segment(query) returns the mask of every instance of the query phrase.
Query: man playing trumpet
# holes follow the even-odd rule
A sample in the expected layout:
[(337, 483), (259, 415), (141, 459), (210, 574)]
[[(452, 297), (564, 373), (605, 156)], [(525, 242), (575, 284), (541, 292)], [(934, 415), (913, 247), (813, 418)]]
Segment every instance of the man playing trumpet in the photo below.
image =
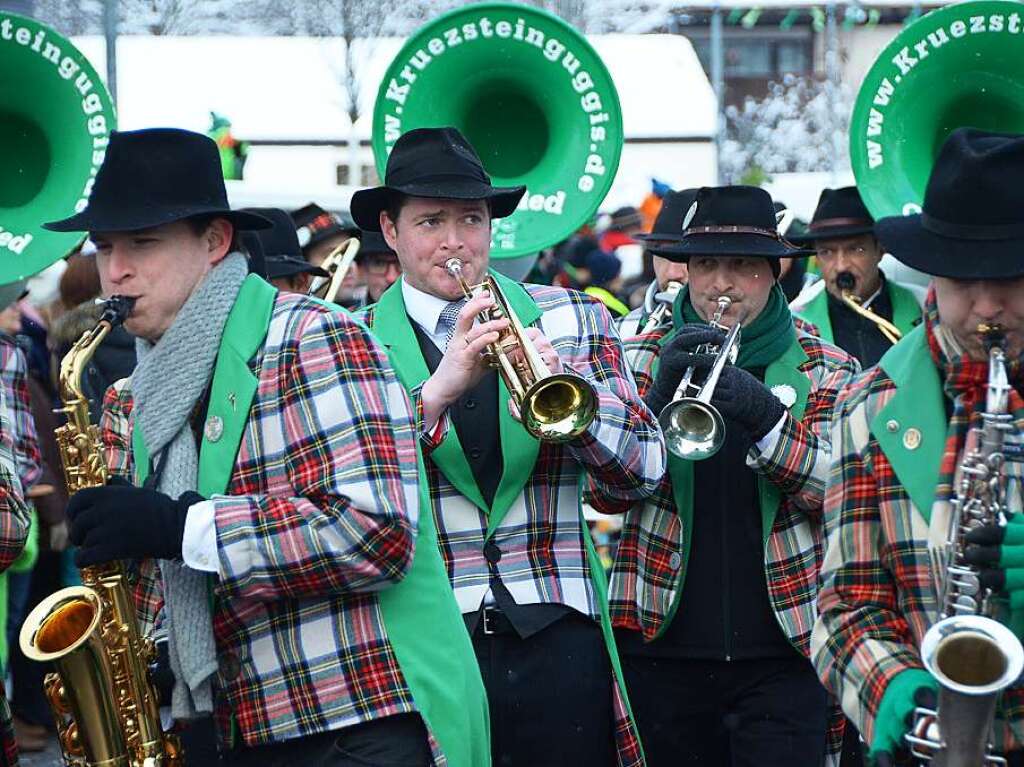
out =
[[(508, 318), (476, 320), (495, 307), (497, 297), (480, 291), (467, 301), (457, 273), (471, 286), (488, 276), (492, 219), (511, 214), (525, 188), (493, 188), (473, 148), (455, 128), (410, 130), (397, 141), (389, 157), (384, 186), (354, 194), (351, 213), (364, 230), (380, 230), (401, 261), (403, 275), (364, 316), (386, 347), (413, 401), (422, 445), (428, 456), (427, 477), (440, 543), (454, 591), (473, 640), (490, 701), (494, 764), (639, 764), (641, 760), (635, 731), (628, 715), (607, 616), (601, 569), (579, 512), (578, 481), (585, 471), (601, 493), (627, 504), (652, 493), (664, 470), (664, 448), (653, 416), (639, 399), (608, 312), (596, 302), (576, 292), (516, 283), (490, 272), (549, 372), (574, 374), (582, 389), (593, 392), (596, 409), (581, 433), (565, 442), (537, 441), (515, 417), (506, 385), (486, 363), (482, 353), (510, 332)], [(520, 345), (510, 356), (521, 361), (527, 350)]]
[[(1017, 181), (1024, 170), (1024, 137), (960, 128), (951, 134), (939, 153), (926, 190), (922, 215), (880, 219), (876, 229), (887, 250), (904, 263), (934, 276), (922, 323), (846, 389), (836, 409), (832, 464), (825, 504), (829, 535), (812, 648), (817, 670), (869, 744), (872, 760), (887, 765), (907, 750), (904, 737), (914, 724), (914, 707), (933, 702), (937, 681), (923, 667), (921, 645), (927, 630), (946, 609), (938, 586), (948, 581), (942, 560), (949, 558), (950, 515), (972, 497), (963, 483), (966, 468), (981, 455), (995, 472), (987, 487), (1005, 495), (990, 520), (978, 520), (951, 561), (976, 568), (982, 587), (993, 591), (991, 603), (1018, 610), (1024, 605), (1021, 508), (1024, 445), (1021, 355), (1024, 348), (1024, 199)], [(1023, 748), (1024, 688), (1017, 684), (1004, 691), (994, 729), (996, 753)], [(1002, 446), (995, 450), (978, 439), (991, 404), (990, 383), (1002, 394), (1005, 426), (998, 429)], [(990, 345), (1003, 351), (1008, 386), (990, 377)], [(1000, 609), (995, 615), (1022, 633), (1012, 614)], [(957, 725), (940, 714), (939, 729)]]
[[(703, 345), (722, 345), (726, 333), (706, 323), (715, 315), (722, 328), (742, 323), (736, 362), (725, 366), (709, 401), (724, 421), (724, 443), (714, 455), (696, 462), (685, 455), (670, 455), (667, 474), (650, 501), (617, 502), (592, 485), (587, 499), (599, 512), (627, 512), (611, 580), (611, 605), (628, 686), (649, 765), (819, 765), (824, 759), (829, 718), (827, 697), (807, 659), (823, 539), (821, 509), (829, 460), (826, 434), (835, 394), (856, 371), (856, 363), (840, 350), (796, 329), (778, 280), (780, 258), (809, 255), (778, 235), (772, 200), (765, 191), (749, 187), (701, 188), (680, 227), (680, 242), (656, 247), (660, 256), (688, 262), (689, 282), (674, 302), (672, 324), (625, 342), (646, 405), (659, 414), (676, 398), (681, 378), (692, 366), (698, 385), (718, 358)], [(838, 743), (839, 726), (833, 728), (832, 750)], [(667, 444), (673, 442), (663, 415)]]

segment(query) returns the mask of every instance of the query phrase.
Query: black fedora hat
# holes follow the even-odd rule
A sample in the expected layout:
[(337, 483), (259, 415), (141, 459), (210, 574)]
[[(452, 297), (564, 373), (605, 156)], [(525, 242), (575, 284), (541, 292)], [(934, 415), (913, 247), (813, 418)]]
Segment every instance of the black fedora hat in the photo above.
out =
[(647, 247), (655, 254), (676, 261), (686, 261), (693, 256), (756, 256), (770, 259), (812, 256), (814, 251), (800, 248), (789, 242), (778, 233), (776, 216), (771, 196), (764, 189), (748, 186), (701, 187), (683, 220), (683, 237), (677, 242), (652, 244)]
[(268, 279), (289, 276), (304, 272), (317, 276), (326, 277), (330, 276), (326, 271), (309, 263), (303, 256), (291, 216), (284, 210), (273, 208), (248, 208), (244, 211), (258, 215), (268, 220), (271, 224), (270, 228), (254, 232), (249, 236), (257, 240), (264, 259), (264, 274)]
[(328, 211), (316, 203), (312, 202), (291, 212), (299, 243), (304, 253), (333, 235), (340, 234), (356, 235), (359, 229), (350, 218)]
[(384, 237), (380, 232), (366, 231), (361, 231), (357, 236), (360, 240), (360, 248), (356, 256), (357, 262), (368, 256), (375, 255), (388, 255), (397, 257), (396, 253), (387, 243)]
[[(683, 239), (683, 222), (699, 191), (696, 187), (679, 191), (670, 191), (664, 195), (661, 208), (655, 220), (650, 233), (636, 235), (635, 239), (645, 241), (649, 243), (660, 242), (677, 242)], [(647, 244), (649, 250), (653, 245)]]
[(231, 221), (238, 230), (268, 228), (269, 222), (256, 215), (231, 210), (227, 198), (218, 149), (213, 140), (204, 135), (179, 129), (156, 128), (135, 131), (113, 132), (85, 209), (69, 218), (44, 224), (45, 228), (55, 231), (133, 231), (167, 224), (194, 216), (215, 214)]
[(402, 135), (396, 142), (388, 158), (383, 186), (358, 191), (352, 197), (350, 209), (356, 224), (366, 231), (380, 231), (379, 214), (388, 205), (391, 195), (396, 192), (416, 197), (470, 200), (488, 199), (492, 217), (501, 218), (510, 215), (516, 208), (525, 190), (525, 186), (507, 187), (494, 187), (475, 150), (457, 129), (451, 127), (414, 129)]
[(864, 204), (859, 192), (854, 185), (835, 189), (823, 189), (812, 219), (804, 233), (790, 236), (792, 242), (803, 244), (825, 239), (836, 239), (874, 233), (874, 220)]
[(987, 132), (972, 128), (961, 128), (952, 132), (943, 145), (934, 164), (925, 193), (922, 214), (881, 218), (875, 228), (885, 249), (904, 264), (931, 275), (961, 279), (1008, 279), (1024, 276), (1024, 189), (1019, 182), (1024, 169), (1024, 135)]

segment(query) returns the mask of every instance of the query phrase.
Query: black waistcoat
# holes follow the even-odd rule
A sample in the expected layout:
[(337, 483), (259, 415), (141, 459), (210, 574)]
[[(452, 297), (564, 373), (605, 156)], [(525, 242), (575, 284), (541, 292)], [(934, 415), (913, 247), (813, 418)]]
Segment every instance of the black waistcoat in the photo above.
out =
[[(497, 372), (492, 370), (485, 374), (477, 384), (449, 407), (448, 413), (474, 478), (484, 500), (490, 507), (504, 471), (499, 433)], [(433, 374), (442, 358), (442, 353), (426, 333), (412, 322), (428, 370)]]

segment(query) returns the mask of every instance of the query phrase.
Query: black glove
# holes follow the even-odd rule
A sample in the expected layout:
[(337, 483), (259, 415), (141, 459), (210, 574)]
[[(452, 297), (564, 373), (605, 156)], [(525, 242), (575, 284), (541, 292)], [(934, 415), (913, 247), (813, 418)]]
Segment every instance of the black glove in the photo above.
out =
[(651, 387), (645, 395), (644, 401), (656, 417), (673, 398), (682, 377), (688, 367), (693, 366), (699, 370), (705, 370), (713, 366), (715, 355), (694, 353), (697, 347), (703, 344), (722, 344), (726, 334), (722, 331), (707, 325), (693, 323), (684, 325), (677, 334), (660, 352), (658, 363), (658, 371)]
[(739, 423), (748, 433), (754, 442), (764, 437), (779, 422), (787, 408), (761, 381), (747, 371), (732, 365), (725, 365), (711, 398), (711, 404), (719, 410), (723, 417)]
[(80, 567), (120, 560), (149, 558), (170, 559), (180, 557), (188, 507), (205, 499), (196, 492), (186, 492), (177, 500), (154, 490), (113, 482), (107, 486), (80, 490), (70, 500), (66, 511), (70, 520), (70, 540), (79, 547), (74, 562)]

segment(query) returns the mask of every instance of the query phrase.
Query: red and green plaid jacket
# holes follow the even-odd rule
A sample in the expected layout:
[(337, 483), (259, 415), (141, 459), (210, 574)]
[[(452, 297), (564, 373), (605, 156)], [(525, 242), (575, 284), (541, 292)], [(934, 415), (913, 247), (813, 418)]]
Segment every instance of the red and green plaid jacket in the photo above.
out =
[[(775, 615), (792, 644), (807, 657), (811, 631), (814, 622), (819, 570), (824, 550), (822, 506), (830, 456), (828, 430), (835, 397), (858, 370), (856, 361), (841, 350), (799, 330), (796, 337), (807, 359), (798, 367), (811, 383), (803, 416), (799, 421), (787, 415), (777, 439), (762, 451), (752, 446), (746, 465), (769, 479), (783, 494), (765, 545), (765, 576)], [(618, 627), (639, 631), (650, 642), (666, 629), (678, 607), (684, 571), (686, 534), (675, 504), (670, 478), (667, 472), (654, 495), (645, 501), (633, 504), (618, 502), (591, 484), (584, 497), (596, 510), (606, 513), (626, 513), (611, 576), (609, 598), (613, 622)], [(665, 326), (623, 342), (641, 396), (650, 388), (662, 339), (672, 328)], [(834, 762), (842, 739), (842, 719), (837, 709), (831, 716), (828, 752)]]
[[(298, 296), (278, 294), (264, 343), (248, 364), (257, 384), (226, 493), (213, 497), (219, 560), (215, 584), (213, 626), (221, 666), (215, 679), (215, 716), (223, 738), (232, 737), (232, 719), (246, 745), (283, 741), (416, 709), (383, 623), (376, 593), (403, 578), (411, 564), (417, 527), (418, 496), (416, 438), (409, 402), (384, 353), (367, 330), (346, 315)], [(118, 475), (132, 475), (131, 433), (133, 421), (130, 379), (109, 389), (100, 426), (110, 469)], [(152, 560), (141, 561), (135, 601), (145, 630), (157, 622), (162, 606), (159, 572)]]
[[(947, 420), (939, 374), (928, 351), (922, 326), (911, 332), (874, 367), (856, 378), (839, 397), (833, 427), (833, 459), (825, 501), (828, 538), (819, 599), (819, 617), (812, 635), (812, 658), (824, 683), (834, 693), (867, 742), (874, 738), (876, 714), (889, 681), (903, 669), (923, 668), (918, 649), (924, 635), (938, 615), (938, 601), (928, 553), (928, 523), (946, 437)], [(997, 722), (997, 750), (1024, 747), (1024, 686), (1017, 684), (1002, 695)], [(1012, 459), (1005, 468), (1019, 484), (1024, 465)], [(1024, 423), (1017, 421), (1017, 430), (1006, 435), (1007, 443), (1022, 442)]]

